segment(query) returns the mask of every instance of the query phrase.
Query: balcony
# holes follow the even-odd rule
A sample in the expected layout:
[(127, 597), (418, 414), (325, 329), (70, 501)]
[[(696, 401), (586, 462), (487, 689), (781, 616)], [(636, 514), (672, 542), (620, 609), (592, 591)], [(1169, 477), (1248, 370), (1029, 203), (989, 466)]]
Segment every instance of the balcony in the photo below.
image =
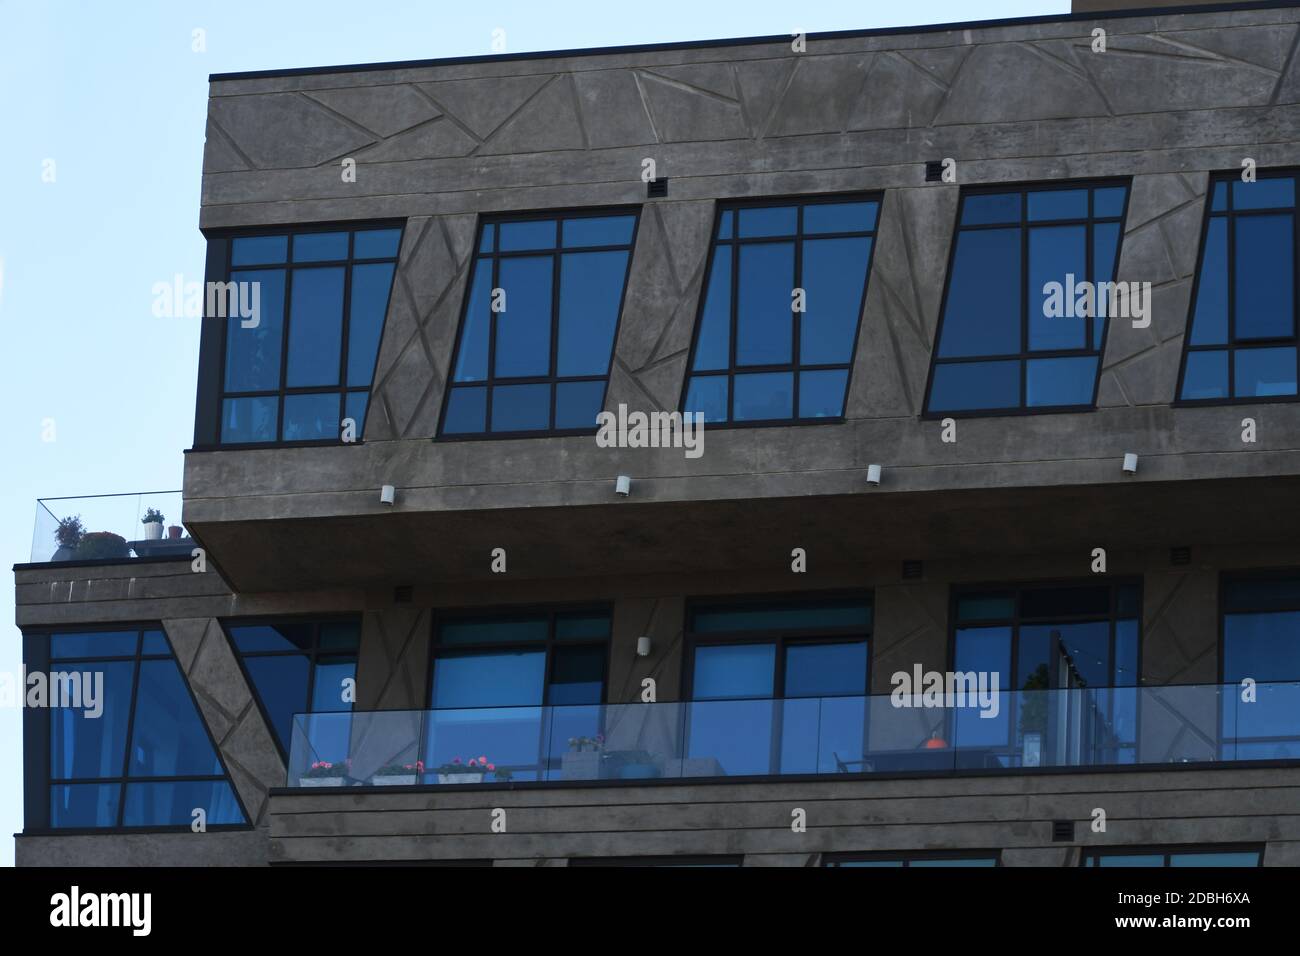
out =
[(38, 499), (30, 563), (78, 562), (101, 563), (134, 559), (153, 559), (176, 556), (189, 557), (196, 544), (181, 521), (182, 494), (179, 490), (108, 495)]
[(1259, 684), (1248, 702), (1240, 685), (1178, 685), (999, 692), (969, 706), (897, 706), (892, 696), (842, 697), (300, 714), (295, 716), (287, 782), (288, 787), (398, 786), (554, 782), (581, 785), (599, 780), (638, 782), (657, 779), (1015, 771), (1050, 768), (1096, 768), (1300, 759), (1300, 683)]

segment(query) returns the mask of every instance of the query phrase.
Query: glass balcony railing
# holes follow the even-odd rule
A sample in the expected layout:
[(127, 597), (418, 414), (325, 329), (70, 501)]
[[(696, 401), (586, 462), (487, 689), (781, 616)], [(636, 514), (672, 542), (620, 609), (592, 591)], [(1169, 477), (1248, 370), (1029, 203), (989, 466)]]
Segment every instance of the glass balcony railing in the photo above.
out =
[(1256, 685), (1251, 701), (1238, 685), (1183, 685), (1004, 692), (988, 696), (981, 706), (897, 706), (892, 696), (725, 700), (684, 702), (298, 714), (294, 721), (288, 775), (290, 787), (489, 783), (722, 777), (1117, 766), (1300, 758), (1300, 683)]
[(179, 490), (143, 493), (38, 499), (31, 555), (31, 563), (74, 561), (102, 561), (190, 554), (195, 544), (181, 522), (182, 494)]

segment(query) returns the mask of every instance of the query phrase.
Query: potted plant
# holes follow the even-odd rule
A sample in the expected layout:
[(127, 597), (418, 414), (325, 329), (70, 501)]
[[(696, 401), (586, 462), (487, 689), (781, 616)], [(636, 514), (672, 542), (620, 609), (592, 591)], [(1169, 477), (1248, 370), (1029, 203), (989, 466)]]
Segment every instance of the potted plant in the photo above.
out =
[(83, 535), (75, 554), (76, 560), (101, 560), (125, 558), (130, 557), (130, 550), (125, 539), (121, 536), (110, 532), (91, 532)]
[(141, 521), (145, 528), (145, 540), (160, 540), (162, 536), (165, 517), (159, 510), (149, 507)]
[(66, 516), (59, 521), (55, 534), (59, 547), (51, 559), (53, 561), (59, 561), (72, 560), (85, 534), (84, 527), (78, 514), (74, 516)]
[(169, 539), (177, 540), (182, 537), (183, 529), (181, 525), (171, 525), (167, 527)]
[(489, 762), (485, 755), (478, 758), (472, 758), (465, 762), (459, 757), (455, 757), (450, 761), (437, 768), (438, 784), (458, 784), (481, 783), (486, 772), (496, 772), (496, 766)]
[(301, 787), (340, 787), (344, 785), (350, 768), (350, 761), (337, 762), (323, 761), (316, 761), (300, 776), (299, 783)]
[(419, 777), (424, 771), (425, 766), (422, 760), (418, 760), (413, 763), (401, 763), (385, 765), (377, 770), (371, 778), (371, 784), (377, 786), (415, 785), (419, 781)]
[(1025, 767), (1036, 767), (1042, 764), (1043, 746), (1048, 724), (1048, 691), (1050, 684), (1047, 666), (1041, 663), (1025, 680), (1022, 690), (1028, 692), (1019, 696), (1019, 727), (1022, 748), (1021, 765)]

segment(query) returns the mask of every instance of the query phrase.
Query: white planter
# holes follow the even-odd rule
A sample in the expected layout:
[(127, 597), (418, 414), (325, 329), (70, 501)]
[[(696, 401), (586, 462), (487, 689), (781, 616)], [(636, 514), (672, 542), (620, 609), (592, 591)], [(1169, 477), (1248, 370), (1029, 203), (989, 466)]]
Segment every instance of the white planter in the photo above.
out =
[(387, 774), (385, 775), (376, 775), (371, 778), (371, 784), (375, 786), (408, 786), (417, 784), (417, 775), (413, 774), (408, 774), (397, 775)]
[(345, 781), (343, 777), (303, 777), (299, 778), (299, 787), (340, 787), (344, 785)]
[(146, 540), (161, 540), (163, 533), (163, 524), (160, 522), (146, 522), (143, 526)]
[(438, 784), (474, 784), (482, 782), (484, 774), (480, 772), (448, 773), (439, 772), (438, 775)]

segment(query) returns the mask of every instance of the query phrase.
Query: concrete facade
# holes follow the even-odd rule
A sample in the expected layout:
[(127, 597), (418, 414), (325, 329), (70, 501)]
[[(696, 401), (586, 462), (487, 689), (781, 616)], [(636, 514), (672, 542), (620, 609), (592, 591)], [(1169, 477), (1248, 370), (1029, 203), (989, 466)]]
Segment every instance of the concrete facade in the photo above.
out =
[[(426, 706), (432, 619), (439, 609), (589, 601), (609, 604), (614, 619), (607, 701), (636, 701), (644, 676), (657, 679), (660, 700), (681, 700), (686, 602), (708, 596), (859, 590), (873, 594), (872, 693), (887, 693), (893, 670), (947, 669), (953, 584), (1092, 579), (1092, 549), (1107, 549), (1107, 576), (1141, 580), (1141, 680), (1149, 685), (1219, 682), (1218, 580), (1224, 571), (1299, 567), (1300, 407), (1293, 403), (1178, 408), (1173, 402), (1210, 176), (1254, 158), (1260, 168), (1300, 166), (1300, 6), (1246, 6), (1230, 10), (1090, 14), (1050, 21), (809, 38), (801, 53), (787, 39), (212, 78), (203, 178), (202, 229), (404, 218), (407, 224), (360, 445), (186, 452), (184, 521), (212, 559), (204, 574), (182, 561), (17, 570), (18, 625), (28, 631), (113, 622), (162, 622), (255, 827), (246, 834), (20, 835), (18, 863), (211, 861), (276, 863), (471, 860), (551, 866), (575, 857), (707, 853), (745, 856), (746, 865), (816, 865), (827, 851), (998, 849), (1005, 865), (1073, 865), (1098, 838), (1086, 824), (1099, 805), (1113, 822), (1104, 845), (1266, 843), (1266, 865), (1300, 864), (1300, 769), (1293, 767), (836, 780), (306, 794), (285, 789), (285, 765), (218, 622), (269, 614), (354, 613), (362, 619), (357, 709), (397, 710)], [(692, 461), (676, 450), (599, 449), (591, 437), (434, 441), (481, 213), (633, 205), (643, 208), (605, 406), (676, 410), (682, 392), (717, 201), (851, 191), (881, 194), (879, 230), (843, 423), (809, 426), (706, 429), (705, 455)], [(1094, 412), (959, 419), (955, 444), (921, 415), (961, 185), (1131, 177), (1118, 280), (1153, 283), (1153, 323), (1143, 330), (1112, 321)], [(668, 181), (668, 197), (648, 200), (640, 171), (648, 157)], [(925, 161), (954, 157), (958, 183), (926, 183)], [(1077, 820), (1075, 841), (1052, 843), (1054, 819)], [(507, 834), (491, 834), (486, 815), (500, 806), (510, 818)], [(499, 546), (509, 553), (509, 573), (493, 574), (489, 555)], [(790, 808), (808, 809), (808, 833), (790, 832)], [(633, 476), (630, 498), (613, 496), (617, 474)], [(1136, 477), (1120, 472), (1124, 452), (1141, 455)], [(868, 463), (885, 465), (881, 487), (866, 486)], [(792, 574), (789, 554), (805, 548), (809, 570)], [(924, 561), (920, 579), (903, 579), (902, 561)], [(1245, 417), (1258, 422), (1258, 442), (1241, 443)], [(1191, 548), (1189, 564), (1171, 566), (1170, 547)], [(396, 506), (378, 503), (380, 485), (396, 485)], [(342, 181), (340, 163), (356, 159), (356, 182)], [(634, 655), (639, 635), (653, 637), (651, 656)], [(1106, 52), (1092, 50), (1094, 28), (1106, 30)]]

